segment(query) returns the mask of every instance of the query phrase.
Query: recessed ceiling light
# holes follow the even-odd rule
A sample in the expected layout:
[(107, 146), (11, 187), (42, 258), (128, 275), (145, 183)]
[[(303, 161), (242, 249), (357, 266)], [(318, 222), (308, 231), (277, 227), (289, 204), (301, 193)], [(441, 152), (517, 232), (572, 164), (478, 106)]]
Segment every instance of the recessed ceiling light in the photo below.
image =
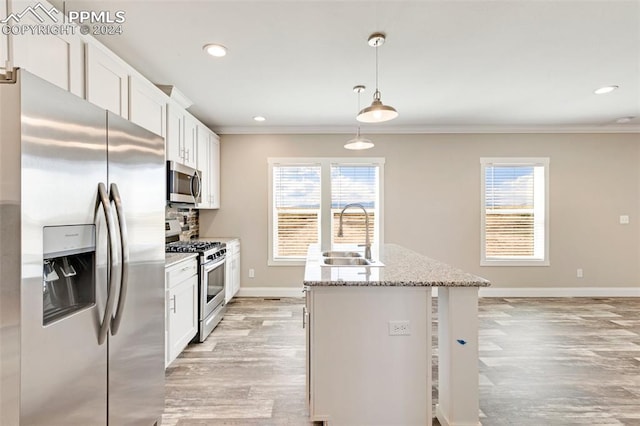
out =
[(267, 119), (263, 116), (254, 116), (253, 119), (254, 120), (258, 122), (263, 122)]
[(210, 55), (216, 57), (223, 57), (227, 54), (227, 50), (224, 46), (217, 44), (207, 44), (202, 48)]
[(599, 88), (594, 91), (595, 94), (604, 94), (609, 93), (619, 88), (619, 86), (615, 85), (609, 85), (611, 86), (606, 86)]
[(630, 116), (626, 117), (617, 118), (616, 123), (623, 124), (628, 123), (636, 117)]

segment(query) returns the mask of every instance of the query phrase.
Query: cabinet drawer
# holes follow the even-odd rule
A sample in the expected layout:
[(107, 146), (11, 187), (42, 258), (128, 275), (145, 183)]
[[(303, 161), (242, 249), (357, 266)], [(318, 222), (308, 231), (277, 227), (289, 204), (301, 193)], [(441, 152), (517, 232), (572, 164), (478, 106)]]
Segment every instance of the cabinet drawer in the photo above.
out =
[(197, 263), (196, 259), (190, 259), (183, 262), (176, 264), (166, 271), (166, 282), (167, 288), (171, 288), (179, 284), (186, 279), (198, 273), (197, 268)]

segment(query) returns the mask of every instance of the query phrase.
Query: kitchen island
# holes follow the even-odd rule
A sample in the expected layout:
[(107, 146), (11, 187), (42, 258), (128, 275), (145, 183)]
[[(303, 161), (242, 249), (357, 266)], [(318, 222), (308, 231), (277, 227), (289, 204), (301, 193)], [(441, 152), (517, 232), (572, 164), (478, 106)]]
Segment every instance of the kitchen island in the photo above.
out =
[[(312, 245), (308, 252), (304, 281), (306, 293), (305, 324), (307, 331), (307, 394), (311, 420), (335, 424), (389, 424), (420, 425), (431, 424), (432, 413), (431, 342), (431, 289), (438, 286), (438, 403), (435, 413), (441, 425), (479, 425), (478, 384), (478, 288), (491, 285), (488, 281), (394, 244), (385, 244), (380, 250), (378, 258), (368, 266), (349, 266), (327, 265), (319, 245)], [(345, 258), (337, 263), (352, 263)], [(356, 256), (351, 253), (342, 253), (346, 256)]]

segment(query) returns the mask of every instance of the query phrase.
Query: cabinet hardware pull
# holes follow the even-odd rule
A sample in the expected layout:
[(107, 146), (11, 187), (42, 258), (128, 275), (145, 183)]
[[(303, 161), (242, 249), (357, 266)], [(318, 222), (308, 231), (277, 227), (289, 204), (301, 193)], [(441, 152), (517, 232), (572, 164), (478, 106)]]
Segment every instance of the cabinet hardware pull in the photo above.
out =
[(305, 305), (303, 308), (303, 323), (302, 321), (303, 329), (307, 328), (306, 327), (307, 319), (307, 310)]

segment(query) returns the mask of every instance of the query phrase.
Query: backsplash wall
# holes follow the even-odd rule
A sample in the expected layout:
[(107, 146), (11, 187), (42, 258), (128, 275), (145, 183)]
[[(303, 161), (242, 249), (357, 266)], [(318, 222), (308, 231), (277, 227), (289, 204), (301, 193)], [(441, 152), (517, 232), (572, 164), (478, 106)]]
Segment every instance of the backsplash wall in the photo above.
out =
[(194, 208), (185, 206), (167, 205), (165, 215), (166, 219), (178, 219), (182, 226), (182, 231), (180, 235), (180, 241), (186, 241), (200, 237), (199, 236), (199, 211)]

